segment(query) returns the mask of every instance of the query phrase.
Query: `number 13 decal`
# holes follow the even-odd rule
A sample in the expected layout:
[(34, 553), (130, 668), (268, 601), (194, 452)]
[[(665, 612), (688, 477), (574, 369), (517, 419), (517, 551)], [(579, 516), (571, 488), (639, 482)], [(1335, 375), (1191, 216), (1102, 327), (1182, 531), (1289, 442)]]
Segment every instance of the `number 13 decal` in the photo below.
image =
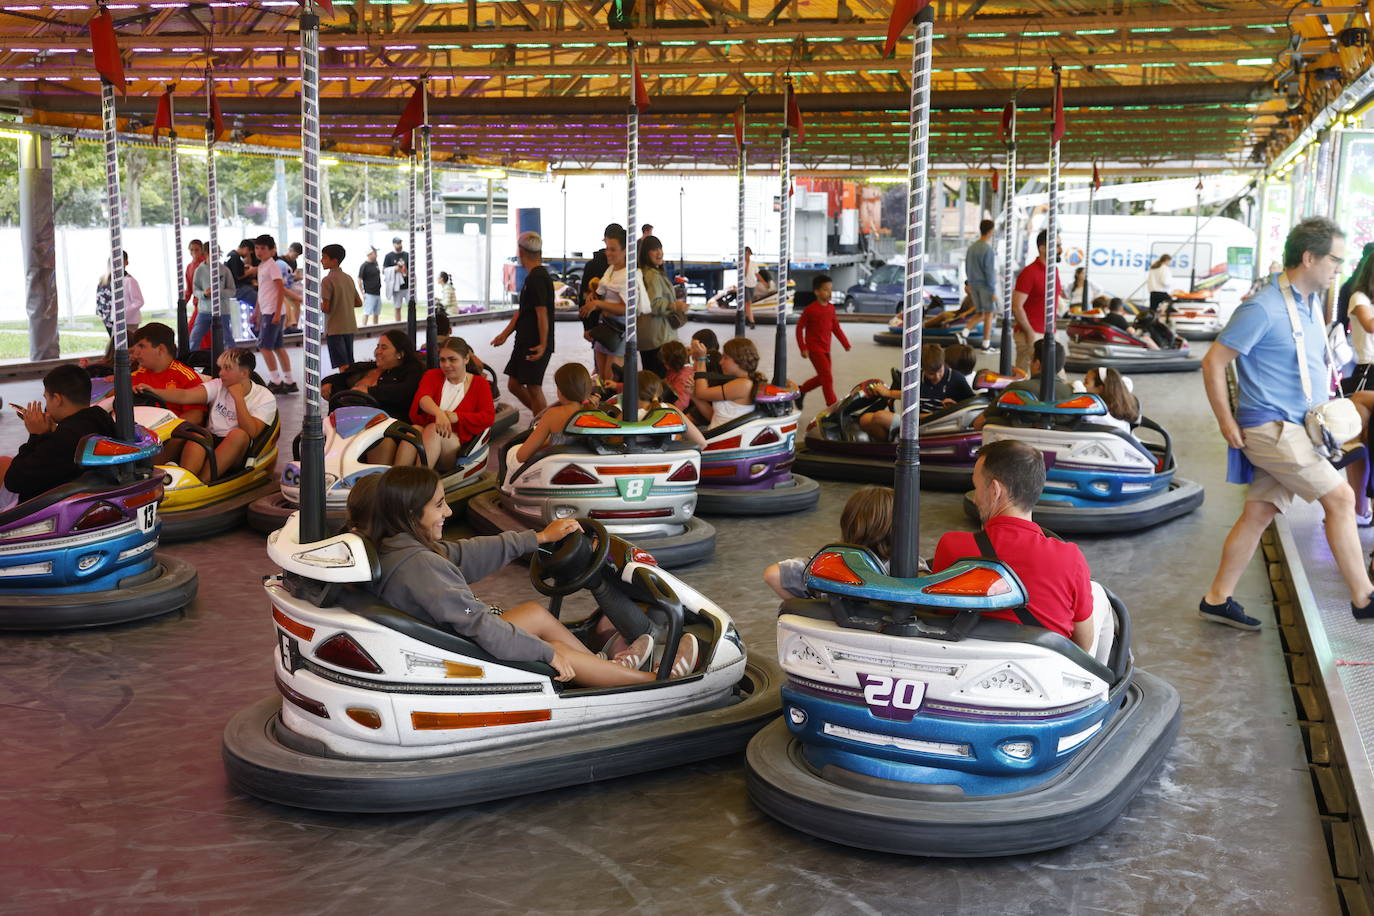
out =
[(926, 685), (923, 681), (881, 675), (859, 674), (858, 679), (863, 690), (865, 702), (873, 716), (894, 721), (911, 722), (923, 699)]

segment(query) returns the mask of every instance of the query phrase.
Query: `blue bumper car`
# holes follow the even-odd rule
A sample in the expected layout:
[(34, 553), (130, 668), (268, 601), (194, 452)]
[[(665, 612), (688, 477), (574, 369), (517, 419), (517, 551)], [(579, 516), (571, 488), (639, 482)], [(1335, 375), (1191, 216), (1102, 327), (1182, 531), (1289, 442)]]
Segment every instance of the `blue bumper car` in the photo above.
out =
[(155, 554), (160, 531), (159, 504), (164, 492), (164, 476), (153, 472), (152, 461), (161, 448), (156, 436), (141, 427), (136, 429), (137, 441), (130, 443), (100, 436), (87, 436), (79, 445), (77, 464), (86, 470), (79, 478), (0, 513), (0, 630), (62, 630), (121, 623), (164, 614), (188, 605), (197, 591), (197, 574), (191, 563)]
[(1094, 583), (1094, 644), (1090, 651), (1039, 625), (1026, 609), (1026, 591), (1014, 572), (996, 560), (970, 557), (933, 576), (892, 578), (866, 549), (834, 544), (821, 550), (806, 568), (809, 598), (784, 601), (778, 619), (778, 653), (787, 678), (783, 690), (783, 718), (756, 735), (747, 752), (749, 797), (765, 812), (794, 828), (842, 844), (900, 854), (957, 857), (1012, 855), (1066, 846), (1098, 833), (1119, 815), (1162, 763), (1180, 727), (1180, 697), (1169, 684), (1132, 666), (1130, 614), (1117, 597)]
[[(1046, 483), (1041, 500), (1032, 511), (1035, 522), (1059, 534), (1118, 534), (1141, 530), (1187, 514), (1202, 504), (1205, 492), (1199, 483), (1178, 477), (1171, 437), (1162, 426), (1143, 416), (1132, 434), (1101, 422), (1108, 410), (1100, 397), (1084, 393), (1057, 404), (1042, 402), (1030, 392), (1009, 388), (996, 401), (1002, 417), (983, 426), (983, 444), (1012, 438), (1031, 444), (1046, 457)], [(966, 495), (963, 508), (972, 520), (979, 518), (971, 497)], [(1147, 429), (1160, 441), (1143, 442), (1135, 433)]]

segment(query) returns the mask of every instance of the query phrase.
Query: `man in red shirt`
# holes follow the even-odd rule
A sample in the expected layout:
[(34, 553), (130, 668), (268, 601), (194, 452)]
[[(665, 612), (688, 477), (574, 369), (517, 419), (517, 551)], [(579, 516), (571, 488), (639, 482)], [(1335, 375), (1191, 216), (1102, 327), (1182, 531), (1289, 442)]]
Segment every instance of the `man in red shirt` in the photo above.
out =
[(804, 309), (797, 325), (796, 336), (801, 355), (805, 359), (811, 359), (816, 374), (799, 386), (802, 395), (818, 387), (822, 388), (827, 406), (834, 404), (837, 399), (833, 385), (830, 351), (830, 345), (832, 334), (848, 352), (850, 344), (836, 318), (835, 310), (830, 300), (833, 290), (832, 279), (825, 275), (818, 275), (813, 280), (812, 287), (816, 300)]
[(186, 266), (182, 289), (182, 293), (186, 300), (188, 308), (196, 308), (198, 304), (195, 292), (194, 276), (196, 270), (206, 259), (203, 242), (198, 239), (192, 239), (188, 245), (188, 252), (191, 260)]
[[(141, 326), (135, 334), (130, 347), (130, 357), (138, 363), (139, 368), (132, 373), (131, 381), (136, 391), (141, 384), (154, 389), (193, 389), (202, 386), (203, 380), (194, 370), (177, 360), (175, 334), (167, 325), (155, 322)], [(206, 408), (204, 404), (169, 404), (168, 409), (187, 422), (203, 425), (206, 419)], [(168, 439), (158, 460), (162, 462), (178, 460), (184, 440)]]
[[(1027, 590), (1027, 610), (1044, 627), (1071, 639), (1087, 652), (1093, 644), (1093, 600), (1089, 568), (1078, 546), (1049, 537), (1031, 519), (1031, 510), (1040, 497), (1046, 479), (1042, 455), (1028, 444), (1014, 440), (1001, 440), (983, 447), (974, 468), (974, 501), (997, 558), (1015, 572)], [(931, 570), (939, 572), (959, 559), (983, 555), (973, 533), (949, 532), (938, 542)], [(1013, 611), (991, 612), (988, 616), (1017, 622)]]
[[(1044, 305), (1047, 279), (1047, 231), (1041, 230), (1036, 239), (1038, 257), (1018, 274), (1012, 298), (1012, 307), (1015, 325), (1016, 368), (1029, 369), (1032, 348), (1036, 339), (1044, 335), (1045, 327), (1045, 314)], [(1055, 283), (1056, 315), (1059, 301), (1064, 297), (1056, 266), (1054, 271)], [(1056, 251), (1056, 265), (1059, 255)]]

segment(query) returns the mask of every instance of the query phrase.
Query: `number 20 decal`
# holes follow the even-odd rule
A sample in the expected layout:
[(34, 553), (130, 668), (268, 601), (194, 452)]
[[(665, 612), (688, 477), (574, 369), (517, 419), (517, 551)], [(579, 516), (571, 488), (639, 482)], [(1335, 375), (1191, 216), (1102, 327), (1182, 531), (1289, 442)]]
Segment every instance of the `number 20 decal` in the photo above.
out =
[(911, 722), (923, 699), (926, 685), (923, 681), (881, 675), (859, 674), (858, 678), (863, 689), (865, 702), (872, 714), (877, 717), (894, 721)]

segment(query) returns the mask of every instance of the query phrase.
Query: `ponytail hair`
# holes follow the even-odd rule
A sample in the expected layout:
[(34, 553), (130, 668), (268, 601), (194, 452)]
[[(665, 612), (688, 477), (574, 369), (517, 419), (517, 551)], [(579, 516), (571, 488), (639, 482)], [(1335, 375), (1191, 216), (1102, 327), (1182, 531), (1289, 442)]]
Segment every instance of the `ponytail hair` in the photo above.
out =
[(1114, 368), (1098, 368), (1088, 370), (1097, 378), (1097, 383), (1103, 390), (1102, 396), (1111, 415), (1117, 419), (1135, 425), (1139, 419), (1139, 403), (1120, 372)]
[(757, 371), (760, 360), (760, 355), (755, 344), (750, 339), (743, 337), (735, 337), (726, 341), (722, 348), (723, 355), (729, 357), (746, 375), (753, 382), (749, 396), (749, 402), (754, 403), (759, 386), (767, 381), (766, 377)]
[(650, 370), (642, 370), (637, 374), (638, 392), (639, 400), (648, 402), (651, 410), (664, 406), (662, 400), (666, 392), (663, 381), (657, 374)]
[(575, 404), (582, 404), (590, 398), (592, 391), (592, 379), (586, 367), (580, 363), (567, 363), (556, 370), (554, 378), (557, 391), (569, 402)]

